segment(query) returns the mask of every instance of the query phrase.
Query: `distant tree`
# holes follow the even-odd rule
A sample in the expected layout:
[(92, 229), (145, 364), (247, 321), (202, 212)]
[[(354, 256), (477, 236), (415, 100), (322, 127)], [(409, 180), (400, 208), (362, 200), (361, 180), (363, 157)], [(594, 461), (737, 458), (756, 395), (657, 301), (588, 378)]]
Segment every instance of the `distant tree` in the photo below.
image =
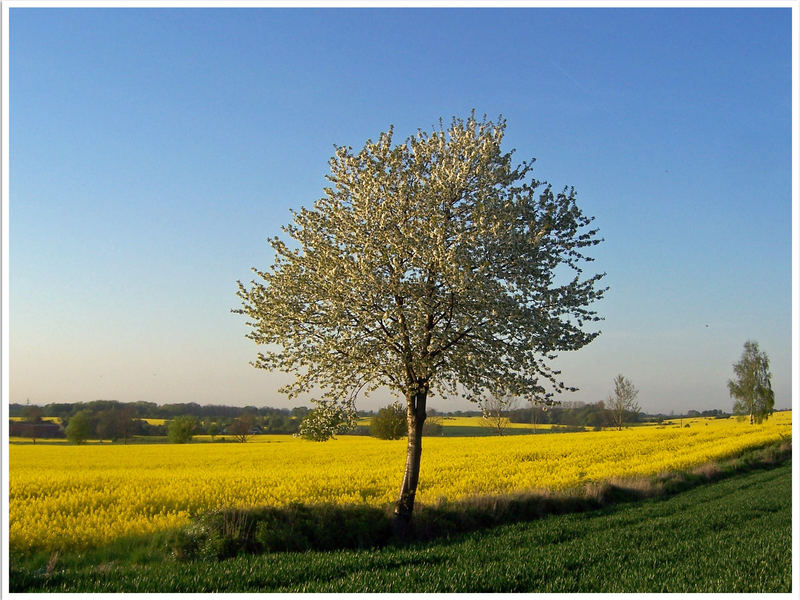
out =
[(310, 410), (307, 406), (299, 406), (291, 409), (290, 416), (300, 419), (304, 418)]
[(614, 424), (620, 431), (626, 419), (632, 415), (636, 415), (641, 411), (636, 399), (638, 395), (638, 391), (630, 380), (619, 374), (614, 380), (614, 393), (608, 397), (607, 404)]
[(606, 409), (604, 401), (600, 401), (594, 404), (590, 404), (585, 407), (584, 412), (580, 421), (580, 425), (591, 426), (596, 429), (600, 429), (608, 424), (608, 413)]
[(94, 429), (94, 418), (89, 410), (84, 409), (78, 412), (70, 418), (65, 431), (68, 440), (76, 444), (82, 444), (90, 437)]
[(34, 405), (26, 405), (22, 411), (22, 415), (25, 422), (33, 424), (41, 423), (43, 419), (44, 413), (41, 407)]
[(274, 414), (269, 419), (268, 425), (270, 433), (279, 433), (294, 434), (298, 432), (299, 425), (301, 421), (301, 418), (293, 417), (283, 414)]
[(137, 401), (130, 404), (134, 411), (136, 417), (141, 418), (151, 417), (155, 418), (158, 410), (158, 406), (155, 402)]
[(376, 416), (372, 418), (370, 425), (370, 436), (381, 439), (392, 440), (399, 439), (407, 435), (407, 419), (406, 408), (399, 402), (395, 402), (379, 410)]
[(227, 433), (233, 435), (237, 442), (246, 443), (255, 424), (255, 416), (251, 413), (246, 413), (235, 419), (227, 429)]
[(118, 440), (120, 436), (123, 440), (123, 443), (127, 444), (128, 439), (138, 432), (140, 427), (140, 421), (136, 418), (137, 414), (135, 409), (132, 405), (125, 404), (118, 409), (117, 416), (117, 426)]
[(301, 208), (284, 231), (290, 240), (271, 239), (275, 260), (270, 270), (254, 270), (261, 282), (239, 283), (240, 313), (248, 317), (249, 338), (264, 347), (253, 364), (258, 368), (294, 373), (295, 379), (281, 390), (292, 396), (320, 388), (324, 399), (354, 414), (357, 393), (387, 387), (405, 399), (408, 428), (407, 456), (393, 523), (400, 536), (409, 528), (419, 478), (423, 431), (429, 394), (460, 394), (476, 403), (486, 392), (501, 389), (522, 397), (535, 393), (558, 393), (567, 389), (549, 363), (557, 352), (580, 349), (600, 334), (582, 328), (600, 319), (588, 307), (606, 291), (598, 286), (603, 274), (584, 275), (585, 249), (601, 242), (577, 204), (574, 188), (554, 192), (551, 186), (532, 177), (532, 161), (514, 165), (511, 152), (501, 151), (506, 121), (478, 120), (474, 114), (428, 133), (422, 131), (395, 145), (391, 128), (358, 151), (339, 146), (330, 162), (330, 186), (311, 209)]
[(136, 426), (134, 420), (136, 413), (134, 407), (127, 405), (122, 405), (99, 411), (96, 416), (96, 433), (99, 439), (108, 439), (115, 441), (122, 439), (126, 444), (128, 439), (132, 434)]
[(314, 441), (326, 441), (338, 434), (344, 433), (355, 428), (357, 423), (355, 412), (339, 405), (335, 402), (322, 399), (316, 401), (316, 408), (307, 412), (300, 424), (299, 429), (295, 436)]
[(177, 417), (170, 421), (167, 430), (167, 436), (169, 441), (173, 443), (187, 443), (191, 441), (197, 424), (196, 418), (190, 415), (185, 415)]
[(107, 410), (102, 410), (96, 414), (96, 422), (95, 431), (97, 438), (101, 441), (105, 439), (109, 439), (113, 441), (117, 439), (116, 426), (116, 420), (115, 409), (105, 409)]
[(760, 423), (772, 414), (774, 407), (774, 393), (771, 386), (771, 375), (769, 367), (769, 360), (766, 353), (760, 351), (757, 342), (747, 340), (744, 345), (744, 349), (740, 360), (733, 365), (735, 379), (728, 381), (728, 388), (731, 397), (735, 398), (733, 410), (735, 414), (749, 414), (751, 426), (754, 422)]
[(532, 426), (533, 435), (538, 431), (536, 430), (537, 423), (542, 424), (546, 422), (552, 422), (552, 404), (545, 399), (542, 399), (534, 395), (529, 401), (531, 406), (529, 418), (521, 418), (518, 422), (525, 422), (529, 419)]
[(483, 399), (480, 403), (482, 410), (482, 416), (486, 427), (501, 436), (510, 422), (507, 413), (515, 409), (518, 403), (518, 398), (508, 394), (498, 395), (492, 394)]
[(216, 435), (220, 434), (220, 429), (218, 424), (215, 422), (211, 422), (207, 427), (207, 432), (210, 436), (212, 440), (213, 441)]

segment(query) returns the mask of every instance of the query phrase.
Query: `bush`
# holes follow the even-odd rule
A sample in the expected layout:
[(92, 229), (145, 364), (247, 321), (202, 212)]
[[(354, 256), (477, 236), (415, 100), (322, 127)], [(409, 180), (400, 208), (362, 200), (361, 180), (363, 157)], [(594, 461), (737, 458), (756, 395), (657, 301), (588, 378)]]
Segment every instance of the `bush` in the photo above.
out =
[(586, 430), (584, 426), (557, 425), (553, 425), (550, 430), (551, 433), (565, 433), (582, 432)]
[(379, 410), (377, 415), (372, 419), (370, 427), (370, 435), (377, 438), (389, 440), (400, 439), (407, 435), (407, 431), (406, 410), (400, 402), (396, 402)]
[(171, 539), (172, 556), (179, 560), (222, 560), (242, 554), (291, 551), (349, 549), (366, 549), (387, 545), (391, 536), (390, 516), (381, 509), (364, 506), (319, 505), (311, 506), (295, 503), (280, 508), (270, 507), (249, 510), (225, 509), (206, 514), (186, 528), (175, 533)]
[(78, 444), (85, 442), (91, 436), (94, 426), (92, 414), (87, 410), (81, 410), (73, 416), (70, 419), (65, 431), (67, 437), (69, 441)]
[(191, 441), (198, 421), (192, 416), (182, 416), (176, 418), (169, 423), (167, 431), (167, 435), (170, 442), (175, 443), (187, 443)]

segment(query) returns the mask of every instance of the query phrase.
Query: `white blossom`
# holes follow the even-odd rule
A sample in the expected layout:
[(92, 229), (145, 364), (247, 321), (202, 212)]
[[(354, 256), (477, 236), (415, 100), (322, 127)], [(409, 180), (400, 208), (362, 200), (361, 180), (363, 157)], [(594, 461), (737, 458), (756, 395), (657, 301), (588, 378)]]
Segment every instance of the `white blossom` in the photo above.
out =
[[(604, 295), (598, 284), (603, 274), (583, 277), (584, 249), (600, 242), (587, 217), (578, 209), (573, 188), (555, 192), (550, 185), (532, 178), (532, 160), (513, 167), (510, 153), (500, 151), (506, 121), (479, 121), (473, 116), (431, 133), (420, 132), (398, 145), (393, 145), (391, 128), (357, 152), (340, 146), (330, 161), (329, 187), (311, 209), (301, 208), (284, 230), (293, 243), (271, 240), (276, 262), (248, 286), (238, 283), (243, 308), (236, 311), (247, 316), (251, 339), (265, 348), (254, 363), (255, 367), (293, 373), (296, 379), (283, 389), (292, 395), (322, 388), (327, 408), (349, 406), (357, 392), (385, 386), (408, 398), (419, 391), (460, 392), (475, 401), (496, 389), (523, 396), (541, 397), (567, 389), (547, 363), (557, 352), (579, 349), (599, 334), (583, 330), (580, 325), (600, 320), (588, 306)], [(571, 269), (575, 276), (561, 282)]]

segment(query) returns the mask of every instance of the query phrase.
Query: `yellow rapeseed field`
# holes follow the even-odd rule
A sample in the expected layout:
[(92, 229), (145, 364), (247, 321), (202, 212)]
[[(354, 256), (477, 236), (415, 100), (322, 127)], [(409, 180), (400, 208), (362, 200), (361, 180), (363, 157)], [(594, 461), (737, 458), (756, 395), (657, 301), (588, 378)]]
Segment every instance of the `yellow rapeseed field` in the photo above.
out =
[[(441, 418), (441, 422), (447, 436), (448, 428), (452, 427), (465, 428), (471, 428), (485, 430), (493, 428), (493, 424), (480, 416), (470, 416), (448, 417), (450, 416)], [(534, 426), (529, 423), (518, 423), (506, 422), (505, 427), (508, 429), (517, 429), (532, 430)], [(372, 421), (372, 417), (360, 417), (356, 424), (360, 426), (370, 426)], [(538, 424), (537, 422), (536, 427), (537, 431), (552, 428), (551, 424)]]
[[(307, 502), (364, 503), (378, 507), (394, 501), (401, 482), (406, 441), (384, 441), (368, 437), (346, 436), (322, 444), (283, 436), (256, 436), (246, 444), (63, 445), (10, 445), (10, 543), (12, 548), (73, 548), (103, 543), (123, 535), (146, 533), (187, 523), (191, 516), (214, 508), (283, 505), (293, 501)], [(428, 438), (424, 442), (418, 502), (431, 503), (441, 498), (456, 499), (474, 495), (510, 493), (540, 488), (563, 489), (609, 478), (651, 474), (694, 466), (791, 434), (791, 412), (781, 412), (759, 426), (736, 420), (683, 420), (690, 427), (652, 426), (593, 432), (494, 437)]]
[[(48, 422), (61, 423), (61, 419), (59, 417), (51, 416), (42, 417), (42, 421)], [(9, 421), (19, 422), (25, 420), (25, 417), (18, 416), (16, 417), (9, 417)]]
[[(479, 416), (473, 416), (471, 417), (444, 417), (441, 422), (444, 427), (470, 427), (486, 429), (493, 427), (493, 423)], [(518, 423), (506, 422), (504, 427), (508, 429), (522, 429), (531, 430), (534, 426), (529, 423)], [(553, 427), (548, 424), (536, 424), (537, 430)]]

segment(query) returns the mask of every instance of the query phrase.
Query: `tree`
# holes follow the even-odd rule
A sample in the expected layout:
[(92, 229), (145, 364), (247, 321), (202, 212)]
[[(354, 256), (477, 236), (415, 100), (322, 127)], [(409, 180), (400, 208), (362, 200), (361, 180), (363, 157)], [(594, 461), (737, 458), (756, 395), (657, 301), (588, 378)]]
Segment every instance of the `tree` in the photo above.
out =
[(392, 440), (399, 439), (407, 435), (406, 409), (402, 403), (395, 402), (390, 405), (379, 410), (377, 415), (372, 418), (370, 425), (370, 435), (381, 439)]
[(255, 416), (250, 413), (245, 413), (234, 420), (232, 424), (228, 427), (227, 432), (233, 435), (236, 440), (243, 443), (247, 442), (255, 423)]
[(518, 402), (516, 397), (509, 395), (490, 395), (481, 401), (482, 414), (485, 425), (491, 430), (502, 436), (504, 429), (509, 425), (509, 420), (507, 413), (515, 409)]
[(128, 438), (133, 432), (135, 426), (134, 421), (135, 412), (132, 406), (126, 405), (114, 407), (100, 411), (97, 415), (96, 434), (101, 439), (109, 439), (114, 441), (122, 438), (126, 444)]
[(86, 410), (81, 410), (70, 418), (65, 431), (67, 437), (69, 441), (78, 444), (84, 443), (91, 435), (94, 429), (94, 420), (90, 411)]
[(42, 409), (38, 406), (34, 405), (26, 405), (22, 411), (22, 415), (26, 423), (34, 424), (38, 424), (42, 422), (44, 414)]
[(614, 380), (614, 393), (608, 397), (607, 403), (610, 411), (613, 424), (617, 426), (620, 431), (626, 419), (632, 412), (634, 415), (640, 413), (640, 407), (635, 401), (638, 394), (638, 391), (630, 380), (619, 374)]
[(733, 364), (735, 379), (727, 382), (730, 396), (736, 399), (733, 408), (734, 414), (749, 414), (751, 426), (754, 422), (760, 423), (772, 414), (774, 406), (774, 393), (771, 386), (771, 375), (769, 367), (769, 360), (766, 354), (760, 351), (757, 342), (747, 340), (744, 345), (744, 349), (740, 360)]
[(573, 187), (556, 193), (550, 185), (532, 178), (532, 161), (512, 166), (512, 153), (500, 151), (506, 122), (478, 121), (473, 113), (467, 120), (454, 119), (446, 131), (443, 124), (431, 133), (421, 132), (393, 146), (393, 127), (355, 153), (350, 147), (337, 147), (330, 162), (329, 187), (312, 208), (293, 212), (293, 222), (282, 229), (290, 240), (271, 239), (276, 258), (269, 271), (253, 270), (261, 281), (238, 285), (243, 308), (233, 311), (248, 316), (249, 338), (265, 348), (252, 364), (257, 368), (294, 373), (295, 379), (281, 390), (291, 397), (320, 388), (324, 399), (354, 413), (357, 394), (387, 387), (405, 399), (408, 440), (405, 470), (395, 511), (395, 530), (402, 535), (410, 522), (419, 475), (428, 394), (459, 394), (473, 402), (494, 391), (522, 396), (557, 393), (568, 389), (548, 364), (558, 351), (577, 350), (600, 334), (582, 330), (586, 323), (600, 320), (588, 306), (606, 291), (597, 285), (604, 274), (583, 277), (584, 249), (601, 241), (578, 205)]
[[(547, 413), (549, 404), (544, 400), (540, 400), (534, 397), (530, 400), (531, 404), (531, 418), (530, 418), (533, 428), (533, 434), (536, 434), (537, 414), (539, 414), (539, 422), (542, 423), (546, 413)], [(536, 412), (540, 410), (540, 414)]]
[(113, 441), (118, 438), (116, 431), (116, 420), (115, 409), (105, 409), (96, 414), (96, 423), (95, 430), (97, 437), (101, 442), (105, 439), (109, 439)]
[(167, 433), (168, 440), (173, 443), (187, 443), (191, 441), (197, 424), (196, 418), (190, 415), (184, 415), (171, 420), (168, 426)]

